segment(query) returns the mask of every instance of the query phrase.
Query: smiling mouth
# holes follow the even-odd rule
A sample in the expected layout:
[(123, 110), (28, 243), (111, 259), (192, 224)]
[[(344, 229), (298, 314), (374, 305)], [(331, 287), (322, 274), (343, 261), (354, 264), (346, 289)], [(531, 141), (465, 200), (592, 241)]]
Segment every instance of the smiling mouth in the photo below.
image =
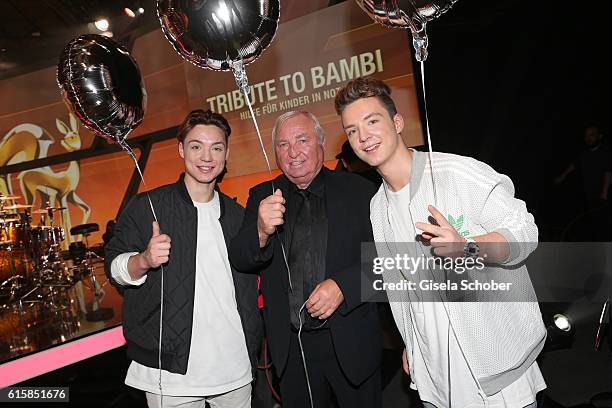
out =
[(198, 170), (199, 170), (206, 173), (211, 172), (214, 168), (214, 166), (197, 166)]
[(375, 144), (363, 149), (366, 153), (370, 153), (376, 151), (380, 145), (380, 143), (376, 143), (378, 144)]
[(303, 164), (304, 161), (292, 161), (289, 163), (291, 167), (297, 167)]

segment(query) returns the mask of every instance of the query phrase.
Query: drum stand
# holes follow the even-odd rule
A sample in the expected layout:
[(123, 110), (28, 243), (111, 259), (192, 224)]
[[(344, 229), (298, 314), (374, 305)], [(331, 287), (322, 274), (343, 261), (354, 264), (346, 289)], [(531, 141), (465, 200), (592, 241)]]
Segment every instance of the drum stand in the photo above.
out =
[[(114, 312), (112, 308), (104, 307), (100, 307), (105, 293), (102, 288), (108, 283), (108, 278), (100, 285), (97, 280), (93, 263), (93, 259), (103, 259), (89, 249), (88, 241), (88, 237), (91, 233), (99, 230), (98, 224), (92, 224), (84, 224), (73, 227), (70, 231), (70, 235), (82, 235), (85, 241), (84, 246), (80, 246), (80, 252), (82, 259), (78, 256), (73, 257), (75, 264), (80, 263), (75, 268), (81, 278), (89, 277), (90, 285), (85, 285), (94, 293), (94, 299), (89, 307), (85, 306), (86, 314), (86, 320), (93, 322), (108, 320), (114, 316)], [(71, 251), (71, 255), (76, 254), (79, 244), (73, 247), (71, 243), (71, 247), (76, 249)]]
[[(68, 276), (68, 267), (60, 260), (59, 251), (60, 242), (64, 239), (63, 230), (56, 227), (53, 212), (63, 208), (52, 208), (47, 201), (47, 207), (38, 211), (44, 211), (48, 216), (50, 227), (45, 227), (45, 214), (41, 218), (41, 225), (34, 229), (30, 228), (31, 220), (28, 213), (24, 214), (23, 224), (27, 226), (27, 234), (31, 249), (31, 257), (34, 261), (35, 266), (34, 281), (34, 288), (19, 298), (20, 305), (24, 302), (32, 304), (37, 303), (43, 304), (44, 313), (51, 313), (52, 317), (64, 326), (66, 322), (64, 318), (67, 310), (70, 306), (69, 296), (68, 292), (74, 284)], [(42, 234), (45, 232), (44, 228), (49, 228), (48, 235)], [(32, 296), (36, 298), (31, 300), (25, 300)]]
[(36, 287), (39, 289), (47, 289), (48, 306), (56, 313), (62, 310), (64, 306), (59, 304), (58, 297), (59, 291), (69, 289), (74, 285), (68, 275), (68, 269), (61, 260), (59, 254), (60, 243), (64, 238), (63, 229), (60, 229), (55, 225), (53, 212), (59, 209), (50, 207), (47, 201), (47, 207), (41, 210), (47, 213), (50, 224), (49, 228), (44, 226), (45, 220), (45, 215), (41, 217), (41, 225), (30, 232), (32, 244), (35, 248), (32, 257), (35, 261), (36, 267)]
[[(11, 352), (21, 352), (30, 351), (32, 348), (31, 338), (29, 336), (29, 331), (26, 323), (24, 317), (26, 313), (24, 309), (24, 301), (20, 298), (17, 303), (18, 307), (19, 321), (19, 327), (21, 328), (21, 332), (16, 334), (11, 338), (10, 347)], [(36, 290), (36, 288), (24, 296), (24, 297)]]

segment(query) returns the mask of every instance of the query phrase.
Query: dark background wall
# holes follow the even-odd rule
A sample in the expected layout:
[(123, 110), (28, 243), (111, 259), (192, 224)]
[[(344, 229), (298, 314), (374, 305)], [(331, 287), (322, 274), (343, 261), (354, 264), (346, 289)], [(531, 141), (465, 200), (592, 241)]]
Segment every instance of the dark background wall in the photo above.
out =
[(515, 184), (517, 196), (525, 200), (540, 226), (541, 239), (554, 239), (577, 212), (575, 196), (578, 191), (574, 176), (561, 186), (554, 186), (553, 180), (582, 149), (583, 128), (597, 122), (605, 134), (610, 132), (610, 67), (608, 55), (611, 49), (612, 31), (602, 1), (560, 2), (551, 1), (485, 0), (459, 0), (449, 12), (428, 25), (429, 41), (429, 57), (425, 64), (426, 86), (430, 125), (435, 150), (468, 155), (487, 162), (497, 170), (510, 176)]

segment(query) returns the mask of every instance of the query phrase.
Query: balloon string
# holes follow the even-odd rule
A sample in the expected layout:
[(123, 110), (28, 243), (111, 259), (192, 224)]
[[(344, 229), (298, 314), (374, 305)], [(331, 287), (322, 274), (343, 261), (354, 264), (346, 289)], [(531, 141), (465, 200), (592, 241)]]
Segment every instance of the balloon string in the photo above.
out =
[[(163, 322), (163, 310), (164, 288), (164, 268), (161, 264), (161, 281), (160, 307), (159, 330), (158, 364), (158, 370), (159, 374), (158, 379), (158, 386), (160, 393), (160, 407), (163, 408), (162, 372), (161, 356), (162, 344)], [(117, 142), (128, 154), (133, 159), (136, 168), (139, 174), (144, 187), (147, 187), (142, 170), (141, 169), (133, 149), (125, 141), (127, 137)], [(146, 193), (154, 220), (159, 224), (153, 204), (148, 191)]]
[(242, 93), (245, 99), (251, 115), (256, 131), (262, 152), (264, 156), (270, 177), (272, 175), (272, 170), (263, 141), (259, 127), (255, 116), (249, 96), (250, 91), (248, 84), (248, 78), (241, 59), (232, 65), (232, 70), (237, 86)]
[(425, 80), (425, 68), (424, 61), (420, 61), (421, 75), (422, 89), (424, 102), (425, 118), (426, 129), (428, 145), (429, 164), (430, 168), (431, 177), (434, 200), (434, 207), (438, 208), (438, 204), (436, 191), (436, 187), (434, 179), (434, 169), (433, 150), (432, 146), (430, 130), (428, 121), (427, 102)]
[[(241, 62), (235, 66), (233, 70), (238, 87), (242, 92), (246, 100), (253, 122), (255, 126), (261, 149), (265, 159), (271, 179), (272, 194), (274, 194), (275, 190), (270, 163), (265, 149), (258, 124), (255, 116), (252, 107), (248, 94), (248, 80), (244, 69)], [(303, 326), (301, 314), (306, 304), (305, 301), (298, 313), (300, 325), (298, 333), (298, 341), (303, 363), (305, 376), (307, 383), (310, 407), (314, 408), (312, 393), (301, 336)], [(290, 292), (293, 293), (290, 268), (288, 262), (285, 247), (282, 239), (281, 239), (277, 227), (275, 233), (281, 247), (283, 257), (287, 272), (288, 284)], [(321, 327), (327, 322), (326, 321), (319, 327)]]
[[(251, 115), (252, 120), (254, 124), (260, 145), (261, 149), (263, 153), (271, 180), (272, 194), (274, 194), (275, 190), (274, 182), (272, 178), (272, 170), (266, 151), (258, 124), (255, 116), (252, 107), (248, 94), (248, 86), (245, 85), (246, 75), (244, 70), (241, 66), (237, 68), (235, 67), (233, 71), (237, 83), (244, 96)], [(279, 241), (283, 257), (287, 272), (289, 291), (293, 293), (290, 268), (288, 263), (286, 251), (284, 244), (278, 232), (278, 228), (276, 227), (275, 234)]]
[[(308, 395), (309, 395), (310, 408), (314, 408), (314, 404), (312, 394), (311, 386), (309, 378), (304, 350), (301, 336), (304, 323), (302, 319), (302, 313), (308, 301), (307, 299), (302, 305), (298, 313), (299, 323), (298, 336), (298, 340), (304, 369), (307, 386)], [(321, 324), (313, 329), (319, 329), (323, 327), (327, 322), (326, 318)]]
[(267, 153), (263, 143), (263, 140), (261, 136), (260, 130), (251, 105), (248, 95), (245, 95), (245, 99), (246, 99), (249, 110), (257, 133), (259, 142), (265, 159), (268, 170), (270, 176), (272, 176), (272, 172), (271, 167)]

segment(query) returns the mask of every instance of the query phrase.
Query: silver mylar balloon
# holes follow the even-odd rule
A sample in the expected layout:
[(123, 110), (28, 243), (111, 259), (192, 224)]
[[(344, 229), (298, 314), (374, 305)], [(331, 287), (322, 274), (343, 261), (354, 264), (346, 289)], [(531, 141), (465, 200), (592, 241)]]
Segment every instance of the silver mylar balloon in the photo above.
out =
[(248, 64), (256, 60), (272, 41), (277, 29), (280, 9), (279, 0), (157, 0), (157, 13), (165, 36), (179, 54), (188, 61), (199, 67), (215, 70), (233, 70), (236, 64)]
[(388, 27), (410, 29), (413, 37), (413, 43), (416, 52), (415, 56), (418, 61), (424, 61), (427, 57), (427, 51), (428, 41), (426, 31), (426, 23), (437, 18), (449, 9), (458, 0), (356, 0), (357, 4), (372, 18), (377, 22)]
[(60, 56), (57, 72), (57, 81), (66, 102), (83, 124), (97, 135), (121, 144), (129, 133), (142, 122), (146, 106), (147, 96), (138, 65), (125, 48), (108, 37), (94, 34), (87, 34), (75, 38), (67, 44)]
[[(280, 0), (157, 0), (157, 12), (163, 33), (179, 55), (196, 66), (218, 71), (232, 71), (238, 87), (245, 96), (249, 94), (248, 80), (244, 66), (256, 60), (272, 41), (277, 30), (280, 11)], [(255, 115), (251, 115), (269, 171), (271, 170)], [(252, 109), (248, 96), (246, 99), (248, 107)]]

